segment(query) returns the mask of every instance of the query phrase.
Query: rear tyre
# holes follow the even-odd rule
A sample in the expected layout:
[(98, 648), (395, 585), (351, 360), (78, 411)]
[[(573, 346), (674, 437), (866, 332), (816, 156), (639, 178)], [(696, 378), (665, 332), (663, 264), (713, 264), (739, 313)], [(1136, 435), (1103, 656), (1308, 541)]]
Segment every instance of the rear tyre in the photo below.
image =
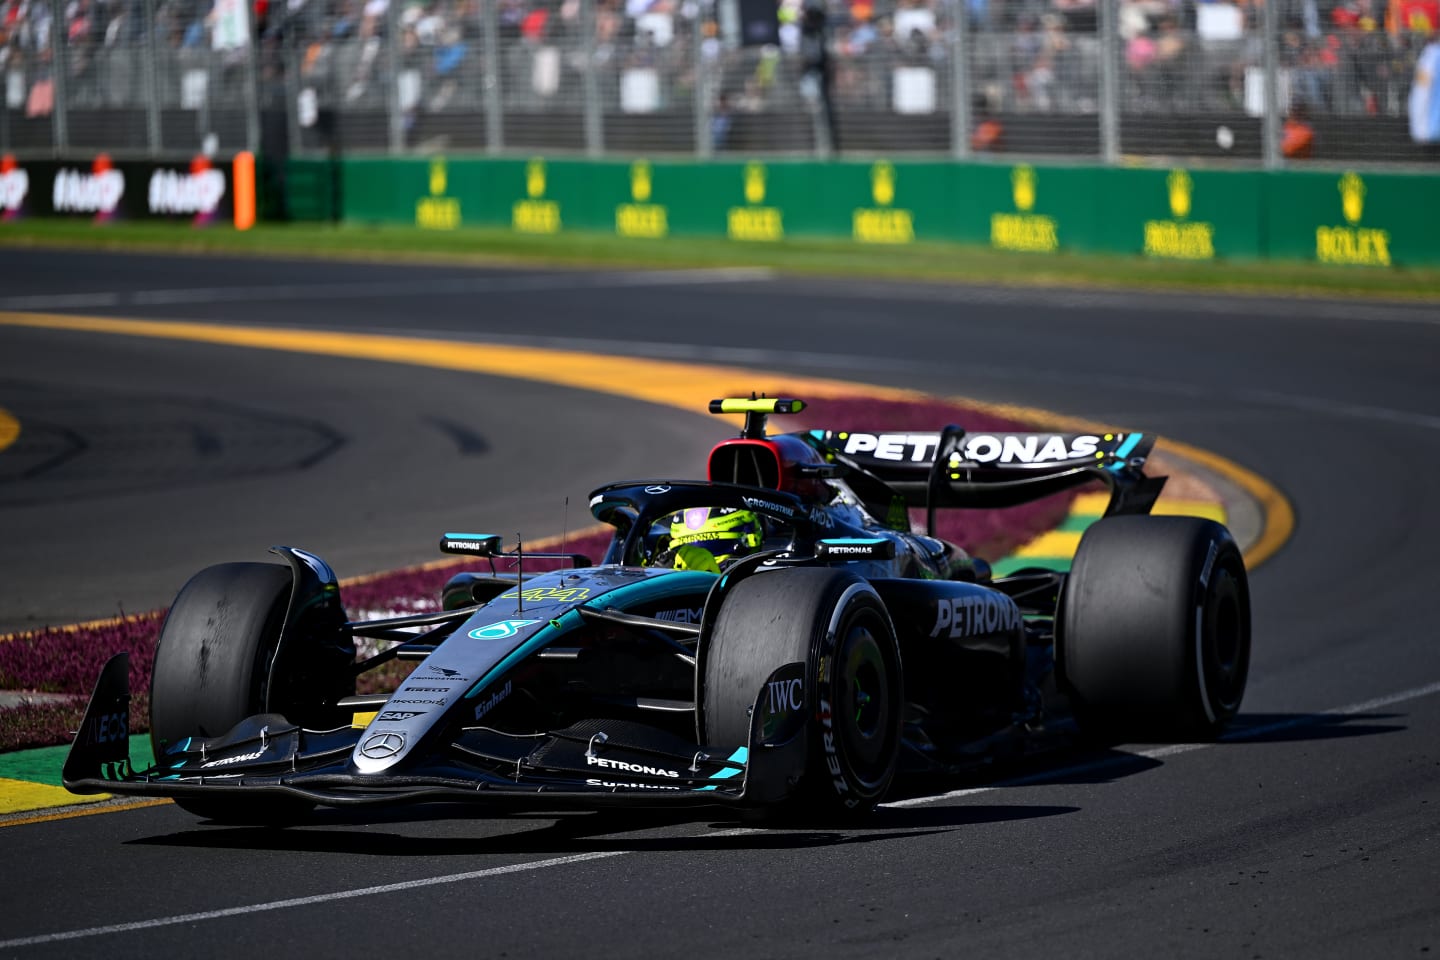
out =
[(705, 658), (704, 718), (706, 743), (726, 749), (749, 744), (751, 709), (767, 678), (784, 663), (805, 662), (807, 766), (790, 802), (766, 814), (835, 820), (854, 819), (869, 813), (887, 792), (898, 766), (903, 682), (898, 643), (891, 620), (879, 596), (866, 581), (841, 569), (804, 568), (755, 574), (732, 587), (719, 612)]
[(1213, 521), (1187, 517), (1124, 516), (1102, 519), (1085, 532), (1061, 597), (1057, 644), (1062, 678), (1075, 700), (1077, 715), (1087, 733), (1133, 740), (1213, 739), (1237, 713), (1245, 690), (1250, 654), (1250, 609), (1247, 573), (1239, 550), (1227, 528)]
[[(292, 587), (292, 575), (289, 567), (262, 563), (227, 563), (203, 569), (184, 586), (167, 615), (157, 646), (150, 693), (150, 730), (155, 757), (161, 757), (165, 745), (192, 736), (216, 737), (224, 734), (245, 718), (265, 711), (270, 664), (276, 652)], [(314, 806), (307, 800), (283, 797), (211, 798), (176, 798), (176, 805), (198, 816), (227, 823), (276, 824), (298, 820)]]

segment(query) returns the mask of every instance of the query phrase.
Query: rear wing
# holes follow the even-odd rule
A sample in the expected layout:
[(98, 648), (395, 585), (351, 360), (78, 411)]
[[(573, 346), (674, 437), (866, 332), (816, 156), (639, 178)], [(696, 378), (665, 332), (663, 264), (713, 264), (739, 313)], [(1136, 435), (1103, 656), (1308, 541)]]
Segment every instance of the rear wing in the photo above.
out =
[(1148, 513), (1164, 485), (1166, 477), (1147, 477), (1142, 470), (1156, 439), (1140, 432), (1070, 433), (967, 433), (953, 424), (937, 432), (903, 432), (883, 433), (816, 429), (808, 434), (829, 457), (854, 471), (884, 482), (912, 507), (941, 508), (992, 508), (1013, 506), (1094, 481), (1102, 482), (1112, 494), (1105, 515)]

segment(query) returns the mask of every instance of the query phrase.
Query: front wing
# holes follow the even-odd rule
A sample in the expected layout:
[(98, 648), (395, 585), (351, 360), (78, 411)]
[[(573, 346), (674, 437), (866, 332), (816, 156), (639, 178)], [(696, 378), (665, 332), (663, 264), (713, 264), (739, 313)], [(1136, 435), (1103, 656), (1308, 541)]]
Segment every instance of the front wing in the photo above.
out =
[[(207, 798), (286, 795), (334, 806), (444, 801), (480, 802), (529, 807), (635, 805), (762, 805), (783, 800), (805, 770), (807, 725), (802, 720), (777, 724), (765, 708), (765, 685), (756, 693), (750, 745), (720, 750), (687, 743), (663, 731), (626, 721), (606, 720), (583, 721), (563, 730), (520, 736), (477, 726), (415, 752), (400, 768), (377, 774), (360, 773), (350, 760), (366, 731), (347, 728), (317, 732), (296, 727), (277, 713), (250, 717), (220, 738), (190, 738), (169, 747), (149, 769), (134, 771), (129, 759), (129, 711), (128, 654), (119, 654), (106, 663), (64, 766), (63, 783), (73, 793)], [(400, 746), (372, 736), (362, 749), (380, 752)], [(761, 731), (762, 714), (771, 720)]]

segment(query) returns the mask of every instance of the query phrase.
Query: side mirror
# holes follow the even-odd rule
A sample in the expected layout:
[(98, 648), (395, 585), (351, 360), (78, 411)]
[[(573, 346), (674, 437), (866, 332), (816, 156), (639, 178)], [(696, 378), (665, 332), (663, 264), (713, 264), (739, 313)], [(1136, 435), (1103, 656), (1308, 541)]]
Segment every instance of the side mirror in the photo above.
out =
[(815, 552), (816, 559), (827, 561), (875, 560), (889, 560), (895, 557), (895, 544), (893, 540), (882, 538), (831, 538), (816, 541)]
[(444, 533), (439, 542), (440, 551), (447, 553), (471, 555), (483, 557), (492, 557), (501, 551), (502, 538), (498, 535), (461, 533)]

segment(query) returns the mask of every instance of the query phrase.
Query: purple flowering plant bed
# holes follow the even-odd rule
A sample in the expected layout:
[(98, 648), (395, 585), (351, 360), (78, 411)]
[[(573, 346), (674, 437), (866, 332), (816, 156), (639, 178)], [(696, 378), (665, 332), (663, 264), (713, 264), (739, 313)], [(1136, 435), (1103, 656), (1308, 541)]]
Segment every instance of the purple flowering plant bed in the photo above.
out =
[(80, 627), (50, 628), (0, 639), (0, 688), (72, 695), (70, 700), (42, 697), (0, 710), (0, 751), (67, 743), (79, 725), (85, 701), (104, 663), (117, 652), (130, 652), (130, 689), (136, 693), (131, 705), (132, 718), (148, 717), (148, 694), (154, 646), (164, 611), (158, 611)]
[[(38, 699), (0, 710), (0, 752), (67, 743), (80, 722), (84, 703), (105, 660), (120, 651), (131, 653), (131, 727), (142, 731), (148, 724), (148, 692), (155, 645), (166, 611), (158, 611), (72, 627), (56, 627), (0, 638), (0, 688), (71, 696), (69, 700)], [(824, 428), (858, 431), (932, 431), (949, 422), (959, 423), (970, 433), (1032, 430), (1033, 426), (940, 400), (911, 402), (856, 399), (820, 401), (796, 418), (775, 418), (772, 430)], [(937, 515), (937, 534), (988, 560), (999, 560), (1028, 540), (1059, 525), (1067, 513), (1074, 494), (1061, 494), (1007, 510), (945, 511)], [(464, 569), (487, 569), (485, 561), (457, 558), (345, 580), (341, 588), (348, 615), (356, 619), (438, 609), (440, 589), (451, 576)], [(570, 535), (563, 548), (599, 560), (609, 540), (608, 531), (593, 528)], [(372, 672), (360, 679), (359, 692), (390, 690), (412, 665), (394, 662), (390, 670)], [(560, 549), (558, 537), (526, 544), (529, 549)], [(538, 560), (526, 563), (526, 573), (543, 571), (548, 565)], [(924, 524), (923, 511), (913, 511), (911, 523)], [(696, 476), (703, 476), (703, 465), (696, 464)], [(509, 572), (499, 561), (496, 570)]]

